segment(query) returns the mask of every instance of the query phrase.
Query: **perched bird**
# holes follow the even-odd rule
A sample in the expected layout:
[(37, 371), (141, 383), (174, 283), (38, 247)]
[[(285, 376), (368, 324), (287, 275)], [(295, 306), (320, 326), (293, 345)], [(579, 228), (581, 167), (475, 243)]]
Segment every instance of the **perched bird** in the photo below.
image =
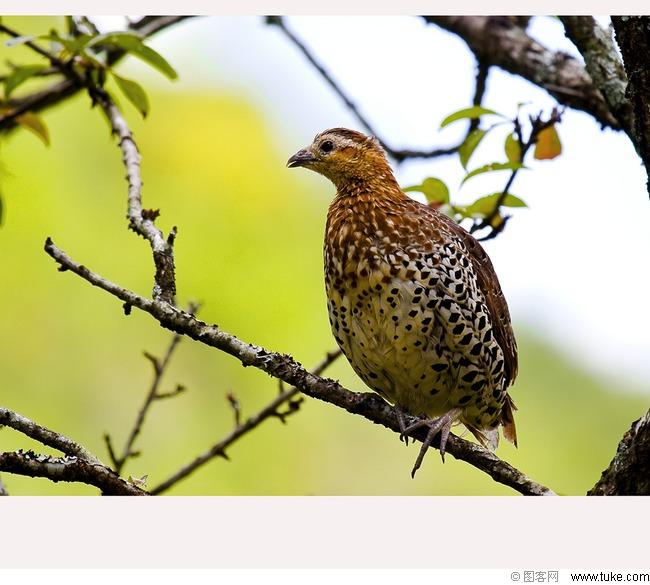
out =
[[(440, 447), (443, 457), (451, 425), (462, 422), (484, 446), (496, 448), (500, 424), (507, 439), (516, 444), (513, 403), (506, 391), (517, 375), (517, 349), (507, 304), (490, 259), (478, 241), (449, 217), (408, 197), (399, 187), (379, 141), (351, 129), (333, 128), (318, 134), (311, 145), (289, 158), (287, 167), (306, 167), (330, 179), (338, 189), (328, 211), (324, 248), (325, 278), (329, 317), (334, 337), (356, 373), (371, 388), (396, 406), (405, 443), (407, 434), (423, 426), (430, 428), (411, 475), (415, 474), (434, 436), (441, 432)], [(410, 427), (405, 426), (403, 412), (426, 416)]]

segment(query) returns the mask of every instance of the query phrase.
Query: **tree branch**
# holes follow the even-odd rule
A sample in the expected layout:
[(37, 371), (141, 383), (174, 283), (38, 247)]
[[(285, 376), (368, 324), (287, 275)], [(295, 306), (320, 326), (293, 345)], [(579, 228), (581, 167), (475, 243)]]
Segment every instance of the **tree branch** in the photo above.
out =
[[(400, 433), (398, 416), (393, 407), (376, 394), (351, 392), (336, 382), (316, 376), (306, 370), (290, 356), (268, 351), (264, 348), (247, 343), (213, 325), (209, 325), (167, 303), (148, 299), (111, 282), (74, 261), (48, 238), (45, 244), (45, 250), (60, 266), (62, 270), (70, 270), (91, 284), (108, 292), (122, 301), (151, 315), (164, 327), (215, 348), (235, 357), (245, 366), (252, 366), (299, 389), (308, 396), (330, 403), (351, 413), (360, 415), (395, 432)], [(551, 495), (552, 491), (531, 479), (481, 446), (451, 435), (447, 444), (447, 452), (456, 458), (467, 462), (488, 474), (496, 481), (527, 495)], [(422, 429), (415, 434), (415, 438), (421, 441), (425, 439), (426, 431)], [(408, 426), (417, 421), (416, 417), (406, 416), (404, 421)]]
[(628, 80), (626, 95), (631, 105), (632, 112), (631, 116), (634, 142), (648, 174), (647, 188), (650, 195), (650, 65), (647, 58), (650, 53), (650, 17), (644, 16), (620, 16), (611, 18), (616, 34), (616, 39), (623, 55), (624, 65)]
[(62, 452), (66, 457), (60, 458), (36, 454), (31, 451), (21, 451), (0, 453), (0, 471), (35, 477), (42, 477), (55, 481), (81, 482), (100, 488), (106, 495), (147, 495), (144, 491), (125, 481), (84, 448), (64, 435), (41, 426), (31, 420), (5, 408), (0, 408), (0, 425), (8, 426), (41, 443)]
[(90, 92), (92, 96), (102, 108), (109, 120), (113, 132), (118, 138), (124, 165), (126, 169), (126, 177), (128, 184), (128, 209), (127, 214), (130, 229), (149, 241), (152, 250), (155, 268), (153, 295), (154, 299), (173, 304), (176, 292), (175, 275), (175, 267), (173, 250), (176, 234), (176, 227), (165, 237), (163, 233), (154, 223), (159, 214), (158, 210), (143, 209), (142, 202), (142, 182), (140, 168), (140, 155), (132, 134), (126, 121), (113, 101), (105, 91), (99, 88), (90, 88)]
[(587, 112), (603, 125), (618, 129), (619, 124), (582, 64), (567, 54), (550, 50), (530, 37), (514, 18), (495, 16), (424, 16), (425, 20), (458, 35), (464, 40), (480, 61), (497, 66), (511, 73), (522, 77), (546, 90), (559, 102), (573, 108)]
[(9, 494), (2, 480), (2, 478), (0, 478), (0, 496), (8, 496)]
[(87, 460), (71, 456), (66, 456), (62, 458), (36, 454), (32, 451), (26, 451), (0, 453), (0, 470), (15, 474), (33, 477), (42, 477), (54, 482), (79, 482), (99, 488), (106, 495), (148, 495), (144, 491), (122, 479), (106, 466), (94, 464)]
[(610, 110), (621, 126), (635, 143), (635, 139), (632, 129), (632, 110), (631, 105), (625, 94), (627, 83), (627, 79), (623, 65), (619, 57), (610, 34), (600, 26), (592, 16), (562, 16), (560, 18), (564, 25), (566, 36), (572, 41), (584, 58), (586, 69), (594, 84), (601, 92)]
[(620, 442), (615, 456), (609, 466), (602, 474), (601, 478), (587, 495), (650, 495), (650, 409), (645, 415), (633, 423)]
[(267, 23), (276, 26), (298, 49), (331, 88), (342, 100), (347, 107), (365, 129), (369, 133), (377, 138), (386, 152), (398, 162), (413, 158), (432, 158), (449, 155), (456, 153), (460, 145), (441, 148), (434, 148), (429, 150), (397, 149), (391, 147), (380, 135), (371, 123), (361, 112), (356, 104), (335, 80), (327, 70), (306, 46), (286, 25), (283, 17), (279, 16), (267, 17)]
[[(238, 405), (233, 407), (235, 411), (235, 427), (232, 432), (158, 485), (149, 491), (153, 496), (164, 492), (202, 466), (216, 457), (221, 457), (227, 459), (226, 449), (239, 439), (253, 430), (263, 422), (271, 418), (279, 418), (284, 423), (287, 415), (296, 412), (298, 403), (291, 401), (300, 391), (294, 387), (287, 390), (282, 390), (277, 397), (262, 409), (243, 423), (240, 422)], [(341, 355), (341, 351), (337, 350), (327, 354), (325, 359), (312, 370), (312, 374), (318, 376)], [(279, 408), (286, 403), (297, 405), (286, 412), (280, 412)], [(229, 399), (232, 404), (233, 399), (229, 394)]]
[(82, 458), (95, 463), (100, 463), (95, 457), (82, 446), (65, 436), (41, 426), (31, 420), (5, 408), (0, 407), (0, 425), (4, 425), (14, 429), (44, 445), (48, 446), (70, 456)]

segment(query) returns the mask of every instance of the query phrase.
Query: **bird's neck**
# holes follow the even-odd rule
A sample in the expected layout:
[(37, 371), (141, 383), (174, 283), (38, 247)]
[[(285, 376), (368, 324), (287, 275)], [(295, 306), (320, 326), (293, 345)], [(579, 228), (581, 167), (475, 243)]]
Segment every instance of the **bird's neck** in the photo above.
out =
[(355, 206), (359, 203), (370, 203), (375, 202), (380, 205), (384, 203), (397, 203), (407, 198), (401, 189), (390, 168), (386, 165), (386, 169), (377, 169), (367, 175), (361, 173), (357, 176), (348, 176), (333, 180), (337, 190), (336, 200), (343, 205)]

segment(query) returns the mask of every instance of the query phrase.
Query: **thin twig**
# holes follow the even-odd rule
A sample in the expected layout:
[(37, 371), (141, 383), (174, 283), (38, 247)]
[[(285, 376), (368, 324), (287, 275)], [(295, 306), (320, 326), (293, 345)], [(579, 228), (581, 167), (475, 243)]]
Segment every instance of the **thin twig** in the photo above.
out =
[[(287, 415), (297, 411), (297, 406), (288, 412), (281, 413), (279, 409), (285, 403), (292, 404), (292, 399), (301, 391), (297, 388), (293, 387), (280, 393), (266, 406), (243, 423), (237, 419), (233, 431), (227, 436), (211, 447), (150, 491), (153, 496), (168, 490), (174, 485), (216, 457), (228, 458), (225, 450), (242, 437), (254, 429), (267, 419), (277, 416), (283, 422)], [(337, 350), (327, 354), (325, 358), (312, 370), (312, 374), (317, 376), (321, 374), (341, 355), (341, 351)], [(239, 413), (239, 405), (237, 405), (236, 418)]]
[(398, 162), (413, 158), (432, 158), (454, 154), (458, 151), (460, 144), (451, 147), (435, 148), (429, 150), (399, 149), (392, 148), (380, 135), (371, 123), (361, 112), (359, 108), (316, 57), (306, 46), (286, 25), (283, 17), (279, 16), (267, 17), (267, 23), (278, 27), (291, 42), (295, 45), (324, 80), (341, 99), (349, 110), (357, 119), (367, 132), (376, 137), (386, 152)]
[[(360, 415), (400, 434), (399, 418), (393, 407), (376, 394), (351, 392), (336, 382), (322, 378), (307, 371), (290, 356), (268, 351), (264, 348), (247, 343), (213, 325), (209, 325), (167, 303), (145, 298), (106, 279), (74, 261), (48, 238), (45, 244), (45, 251), (61, 266), (60, 270), (68, 270), (126, 303), (149, 314), (164, 327), (232, 355), (245, 366), (252, 366), (299, 389), (302, 393), (337, 406), (351, 413)], [(546, 495), (554, 493), (546, 487), (532, 480), (520, 471), (500, 459), (493, 453), (478, 445), (450, 434), (447, 445), (447, 453), (472, 465), (488, 474), (496, 481), (527, 495)], [(403, 422), (409, 427), (419, 419), (406, 415)], [(426, 438), (426, 431), (415, 432), (415, 439), (422, 441)]]
[[(477, 56), (477, 67), (475, 79), (475, 91), (472, 103), (475, 106), (481, 106), (482, 104), (487, 85), (487, 80), (490, 68), (490, 65), (481, 60), (480, 61)], [(480, 118), (471, 118), (467, 134), (468, 135), (474, 130), (478, 128), (480, 122)]]
[[(522, 167), (517, 167), (511, 171), (504, 187), (499, 196), (496, 200), (493, 208), (481, 221), (474, 224), (470, 230), (470, 233), (474, 233), (489, 226), (490, 231), (485, 235), (477, 239), (480, 241), (486, 241), (492, 239), (502, 232), (510, 216), (504, 217), (498, 225), (493, 225), (493, 221), (499, 216), (501, 208), (507, 197), (518, 173)], [(542, 113), (530, 118), (531, 130), (527, 140), (523, 140), (521, 125), (518, 118), (514, 120), (515, 134), (519, 144), (520, 150), (519, 163), (523, 165), (526, 155), (531, 147), (536, 144), (541, 132), (546, 129), (561, 121), (562, 112), (559, 109), (555, 108), (547, 120), (542, 120)]]
[[(153, 378), (143, 404), (139, 410), (131, 430), (120, 455), (116, 456), (110, 435), (105, 434), (104, 438), (114, 470), (119, 474), (128, 460), (139, 455), (139, 451), (133, 451), (134, 445), (143, 427), (147, 415), (153, 403), (158, 400), (165, 399), (179, 395), (183, 390), (184, 386), (177, 386), (174, 391), (164, 393), (160, 392), (161, 382), (173, 354), (182, 337), (180, 334), (175, 333), (162, 359), (157, 358), (145, 352), (145, 357), (153, 364)], [(191, 314), (195, 314), (198, 309), (198, 305), (191, 304), (187, 311)]]

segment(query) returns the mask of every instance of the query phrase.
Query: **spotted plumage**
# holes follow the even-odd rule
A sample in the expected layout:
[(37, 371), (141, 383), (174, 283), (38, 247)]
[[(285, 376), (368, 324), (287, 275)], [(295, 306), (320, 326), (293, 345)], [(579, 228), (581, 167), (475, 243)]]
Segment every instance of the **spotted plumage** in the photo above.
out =
[(337, 342), (357, 374), (369, 387), (408, 412), (433, 418), (452, 413), (444, 423), (462, 422), (485, 444), (496, 446), (497, 428), (502, 423), (506, 438), (516, 441), (511, 401), (507, 393), (517, 374), (517, 351), (507, 306), (491, 262), (480, 244), (460, 226), (443, 214), (406, 196), (400, 188), (377, 141), (355, 131), (337, 128), (318, 134), (312, 145), (290, 158), (289, 166), (306, 166), (324, 175), (335, 183), (338, 191), (328, 211), (324, 248), (325, 278), (330, 323)]

